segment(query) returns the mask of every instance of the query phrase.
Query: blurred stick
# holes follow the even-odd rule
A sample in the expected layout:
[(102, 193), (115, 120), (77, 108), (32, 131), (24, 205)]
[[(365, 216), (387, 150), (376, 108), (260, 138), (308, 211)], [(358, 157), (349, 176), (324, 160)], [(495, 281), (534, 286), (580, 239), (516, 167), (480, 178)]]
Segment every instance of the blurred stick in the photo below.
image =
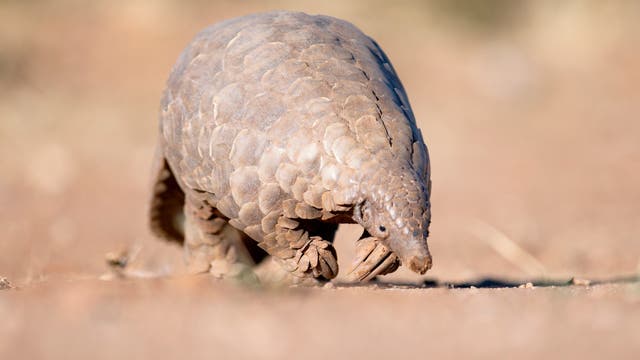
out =
[(156, 277), (159, 275), (154, 273), (133, 267), (131, 266), (135, 261), (142, 248), (140, 244), (136, 244), (131, 247), (105, 254), (105, 260), (110, 271), (102, 276), (101, 279), (106, 280), (112, 280), (116, 278), (125, 278), (129, 277), (140, 278), (147, 278)]
[(493, 226), (480, 220), (472, 219), (470, 225), (470, 229), (473, 234), (490, 245), (498, 254), (511, 263), (519, 268), (530, 276), (543, 276), (546, 272), (544, 265), (505, 234)]

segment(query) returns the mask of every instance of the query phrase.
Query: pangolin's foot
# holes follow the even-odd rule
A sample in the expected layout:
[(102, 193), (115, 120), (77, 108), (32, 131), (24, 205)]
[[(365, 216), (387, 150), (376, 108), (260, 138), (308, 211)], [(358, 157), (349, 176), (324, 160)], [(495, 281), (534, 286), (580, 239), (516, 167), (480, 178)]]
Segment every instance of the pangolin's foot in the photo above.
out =
[(194, 244), (189, 242), (185, 242), (185, 255), (187, 266), (187, 270), (189, 274), (209, 273), (212, 267), (212, 262), (223, 262), (226, 264), (231, 264), (236, 262), (235, 255), (235, 251), (227, 244), (218, 239), (217, 238), (215, 243), (200, 243)]
[(187, 259), (187, 271), (192, 274), (200, 274), (207, 273), (216, 279), (223, 279), (250, 285), (257, 285), (261, 283), (253, 270), (253, 265), (238, 261), (235, 247), (231, 246), (226, 246), (221, 242), (215, 246), (207, 245), (200, 245), (196, 247), (187, 247), (188, 251)]
[(310, 276), (299, 277), (286, 270), (282, 263), (282, 260), (269, 256), (254, 269), (260, 281), (264, 286), (271, 287), (281, 287), (294, 286), (315, 287), (326, 285), (327, 280)]
[(239, 262), (232, 263), (222, 260), (213, 260), (210, 265), (211, 265), (209, 273), (218, 279), (224, 279), (250, 286), (257, 286), (261, 284), (260, 279), (254, 271), (252, 266)]
[(366, 237), (358, 240), (356, 244), (356, 258), (352, 265), (352, 269), (347, 276), (348, 281), (369, 281), (379, 275), (383, 275), (391, 273), (397, 270), (400, 264), (400, 260), (391, 250), (375, 237)]
[(335, 250), (331, 243), (317, 236), (313, 236), (304, 242), (300, 248), (296, 249), (295, 255), (291, 258), (282, 260), (283, 267), (297, 277), (312, 277), (317, 278), (321, 277), (328, 280), (334, 278), (338, 272), (338, 267)]
[(285, 270), (297, 277), (304, 278), (322, 278), (329, 280), (335, 277), (338, 272), (338, 265), (336, 257), (336, 252), (331, 243), (319, 236), (310, 236), (307, 230), (300, 228), (300, 224), (296, 219), (295, 220), (281, 215), (275, 228), (275, 232), (264, 237), (263, 241), (258, 245), (275, 258)]
[(207, 201), (193, 195), (186, 198), (185, 215), (185, 232), (184, 247), (188, 273), (194, 274), (201, 273), (208, 273), (219, 279), (228, 279), (245, 283), (258, 284), (258, 278), (252, 270), (254, 264), (251, 257), (243, 243), (243, 234), (229, 224), (226, 218), (221, 217), (215, 208), (209, 205)]

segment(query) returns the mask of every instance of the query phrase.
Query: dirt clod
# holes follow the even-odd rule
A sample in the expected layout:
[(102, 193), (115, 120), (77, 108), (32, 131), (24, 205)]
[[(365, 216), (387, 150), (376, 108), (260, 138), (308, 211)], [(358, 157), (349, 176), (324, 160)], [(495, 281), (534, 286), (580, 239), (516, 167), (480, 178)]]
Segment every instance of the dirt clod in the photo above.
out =
[(0, 290), (5, 290), (13, 288), (12, 284), (10, 282), (7, 278), (3, 277), (0, 277)]
[(591, 285), (591, 281), (587, 279), (579, 278), (575, 278), (574, 276), (569, 282), (570, 285), (583, 286), (587, 286)]

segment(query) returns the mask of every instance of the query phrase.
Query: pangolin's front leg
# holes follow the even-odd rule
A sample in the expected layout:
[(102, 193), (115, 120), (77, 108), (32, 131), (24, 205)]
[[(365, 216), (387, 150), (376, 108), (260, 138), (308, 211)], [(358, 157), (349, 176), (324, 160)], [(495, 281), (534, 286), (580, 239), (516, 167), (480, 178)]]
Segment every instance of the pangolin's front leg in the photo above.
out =
[(352, 268), (347, 277), (348, 281), (368, 281), (373, 279), (377, 276), (391, 273), (397, 270), (400, 264), (400, 261), (396, 254), (393, 252), (377, 238), (368, 236), (364, 236), (356, 242), (356, 256)]
[(253, 264), (251, 257), (243, 243), (243, 234), (229, 224), (226, 218), (221, 215), (206, 199), (195, 195), (185, 197), (185, 239), (184, 246), (188, 269), (189, 273), (202, 273), (209, 272), (218, 277), (243, 275), (248, 272)]
[(279, 262), (283, 268), (298, 278), (313, 278), (330, 280), (338, 274), (338, 266), (335, 249), (331, 243), (319, 236), (310, 235), (308, 230), (303, 227), (303, 223), (298, 219), (293, 219), (283, 215), (278, 218), (274, 232), (267, 234), (259, 245)]

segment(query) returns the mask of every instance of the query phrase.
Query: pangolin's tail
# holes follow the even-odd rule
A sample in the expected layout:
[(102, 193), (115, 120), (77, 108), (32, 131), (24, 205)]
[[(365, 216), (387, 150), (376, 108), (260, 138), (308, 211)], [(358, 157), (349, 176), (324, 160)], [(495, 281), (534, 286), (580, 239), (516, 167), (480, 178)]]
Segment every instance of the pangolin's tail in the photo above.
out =
[(174, 241), (182, 244), (184, 240), (184, 215), (183, 211), (185, 199), (185, 195), (179, 186), (159, 146), (155, 154), (152, 174), (153, 178), (152, 195), (149, 212), (150, 227), (153, 234), (169, 241)]

